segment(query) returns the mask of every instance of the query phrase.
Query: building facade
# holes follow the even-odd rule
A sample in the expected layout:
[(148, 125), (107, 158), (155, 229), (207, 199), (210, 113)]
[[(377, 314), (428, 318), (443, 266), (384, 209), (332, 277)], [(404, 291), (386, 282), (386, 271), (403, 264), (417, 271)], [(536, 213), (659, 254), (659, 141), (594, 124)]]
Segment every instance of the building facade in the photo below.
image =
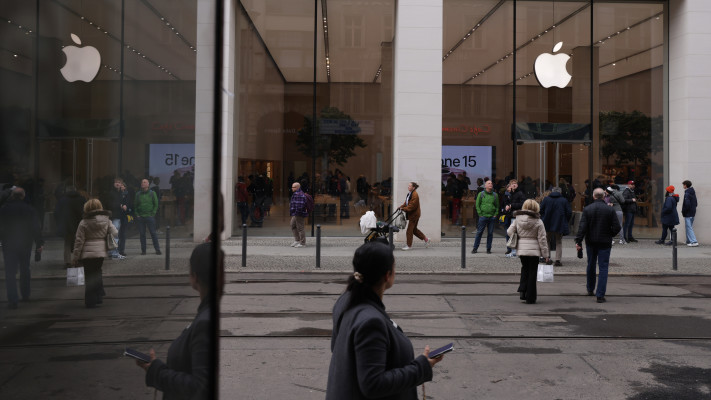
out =
[[(708, 162), (704, 156), (711, 148), (711, 140), (703, 129), (708, 99), (711, 28), (703, 22), (711, 7), (702, 0), (638, 1), (396, 0), (376, 1), (249, 0), (224, 2), (224, 19), (218, 23), (215, 2), (205, 0), (120, 2), (108, 0), (86, 4), (64, 1), (3, 5), (1, 80), (7, 89), (2, 96), (3, 181), (32, 185), (36, 204), (47, 214), (53, 210), (52, 194), (68, 182), (100, 197), (117, 174), (134, 183), (140, 177), (158, 177), (162, 220), (180, 235), (204, 238), (209, 231), (213, 158), (212, 151), (216, 63), (221, 59), (221, 190), (226, 198), (226, 236), (241, 234), (241, 224), (250, 226), (250, 235), (289, 236), (289, 190), (294, 180), (315, 195), (316, 206), (311, 225), (320, 224), (326, 236), (360, 235), (358, 220), (369, 209), (384, 221), (404, 201), (408, 182), (418, 182), (422, 209), (421, 229), (434, 240), (459, 235), (461, 225), (476, 226), (473, 200), (480, 179), (491, 178), (499, 191), (514, 177), (528, 197), (539, 198), (554, 185), (566, 186), (574, 211), (583, 209), (590, 186), (635, 183), (640, 211), (636, 214), (635, 237), (658, 238), (661, 228), (659, 217), (666, 187), (672, 184), (683, 198), (682, 181), (691, 180), (700, 201), (694, 229), (701, 243), (709, 243)], [(69, 47), (96, 47), (102, 58), (96, 75), (73, 81), (61, 69), (71, 69)], [(216, 26), (222, 26), (222, 47), (216, 48)]]

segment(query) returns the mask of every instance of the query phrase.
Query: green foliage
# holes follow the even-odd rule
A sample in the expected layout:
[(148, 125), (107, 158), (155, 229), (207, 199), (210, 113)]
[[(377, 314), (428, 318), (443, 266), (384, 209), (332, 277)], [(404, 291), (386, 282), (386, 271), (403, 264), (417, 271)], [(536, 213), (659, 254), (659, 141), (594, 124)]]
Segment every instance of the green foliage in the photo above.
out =
[(610, 158), (615, 157), (615, 165), (619, 166), (624, 164), (651, 165), (651, 154), (662, 150), (662, 138), (658, 137), (653, 141), (653, 135), (661, 135), (663, 129), (661, 116), (653, 118), (638, 111), (629, 112), (600, 112), (600, 134), (601, 154), (609, 162)]
[(313, 157), (317, 158), (321, 157), (326, 158), (328, 164), (336, 163), (340, 166), (344, 165), (350, 157), (354, 156), (356, 147), (365, 148), (367, 144), (356, 134), (320, 134), (319, 121), (324, 119), (337, 120), (346, 120), (353, 121), (351, 117), (335, 107), (327, 107), (322, 110), (316, 123), (315, 152), (313, 145), (313, 124), (310, 118), (304, 117), (304, 127), (299, 130), (296, 141), (297, 149), (309, 158)]

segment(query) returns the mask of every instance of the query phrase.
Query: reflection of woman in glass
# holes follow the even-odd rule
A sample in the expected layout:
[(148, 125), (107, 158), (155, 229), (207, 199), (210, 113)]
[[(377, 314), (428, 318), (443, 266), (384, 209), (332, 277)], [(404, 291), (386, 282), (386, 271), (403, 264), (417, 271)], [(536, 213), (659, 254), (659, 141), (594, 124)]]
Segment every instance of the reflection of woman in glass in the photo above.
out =
[(84, 216), (77, 229), (71, 264), (78, 265), (80, 259), (85, 271), (85, 306), (90, 309), (103, 302), (104, 292), (102, 274), (102, 264), (108, 253), (107, 244), (107, 235), (111, 234), (114, 239), (119, 233), (110, 220), (111, 213), (103, 209), (100, 200), (94, 198), (87, 201), (83, 206)]
[(151, 349), (149, 353), (151, 360), (150, 364), (136, 360), (136, 364), (146, 370), (146, 385), (158, 389), (164, 393), (164, 399), (202, 399), (207, 397), (208, 390), (210, 354), (210, 342), (217, 339), (211, 336), (211, 307), (213, 281), (211, 281), (211, 269), (216, 268), (216, 289), (221, 296), (224, 288), (223, 262), (224, 256), (220, 250), (216, 265), (211, 262), (211, 247), (214, 243), (204, 243), (199, 245), (194, 249), (190, 258), (190, 282), (193, 289), (199, 292), (200, 300), (198, 313), (194, 320), (185, 328), (180, 336), (172, 342), (168, 351), (166, 362), (156, 359), (155, 351)]
[(419, 197), (416, 191), (418, 184), (414, 182), (410, 182), (408, 186), (408, 193), (405, 202), (398, 209), (405, 211), (408, 222), (406, 233), (406, 246), (401, 249), (408, 250), (412, 247), (413, 235), (424, 241), (426, 247), (429, 246), (430, 241), (417, 227), (418, 222), (421, 214), (420, 212)]
[(387, 398), (385, 399), (417, 399), (417, 386), (432, 379), (432, 367), (443, 358), (429, 359), (429, 346), (425, 347), (423, 354), (415, 358), (412, 344), (402, 330), (388, 315), (382, 302), (384, 292), (393, 286), (395, 278), (394, 258), (391, 246), (375, 240), (367, 243), (357, 249), (353, 258), (354, 273), (348, 278), (348, 285), (345, 292), (337, 301), (333, 310), (333, 325), (331, 347), (332, 352), (327, 385), (326, 400)]

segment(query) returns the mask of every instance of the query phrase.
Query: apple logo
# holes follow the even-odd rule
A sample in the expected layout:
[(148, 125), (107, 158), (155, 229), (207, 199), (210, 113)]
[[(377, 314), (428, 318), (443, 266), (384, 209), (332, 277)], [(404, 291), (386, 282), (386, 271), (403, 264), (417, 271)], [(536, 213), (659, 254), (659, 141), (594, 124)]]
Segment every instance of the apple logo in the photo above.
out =
[[(100, 69), (101, 59), (99, 52), (95, 47), (89, 46), (82, 47), (70, 46), (66, 46), (61, 50), (65, 53), (67, 61), (65, 65), (59, 70), (67, 82), (73, 82), (79, 80), (86, 82), (91, 82), (95, 77)], [(77, 45), (81, 45), (81, 41), (78, 36), (72, 33), (71, 38)]]
[[(534, 66), (534, 72), (539, 83), (542, 87), (547, 88), (554, 86), (561, 88), (566, 87), (572, 77), (566, 70), (566, 64), (570, 57), (568, 54), (559, 54), (543, 53), (537, 57)], [(553, 49), (554, 53), (560, 50), (564, 42), (558, 42)]]

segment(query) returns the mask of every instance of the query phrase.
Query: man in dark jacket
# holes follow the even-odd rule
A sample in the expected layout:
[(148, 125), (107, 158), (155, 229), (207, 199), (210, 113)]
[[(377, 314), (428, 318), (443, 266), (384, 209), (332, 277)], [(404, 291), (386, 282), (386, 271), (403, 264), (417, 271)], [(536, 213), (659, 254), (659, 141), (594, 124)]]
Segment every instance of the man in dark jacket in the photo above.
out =
[(65, 193), (58, 202), (55, 209), (55, 216), (57, 223), (58, 233), (64, 238), (64, 262), (67, 267), (73, 264), (71, 260), (77, 228), (82, 219), (83, 213), (83, 207), (86, 201), (84, 197), (79, 194), (75, 187), (70, 185), (65, 187)]
[[(508, 184), (507, 191), (504, 198), (504, 205), (501, 212), (505, 213), (505, 229), (507, 229), (515, 219), (513, 213), (522, 209), (523, 204), (526, 199), (525, 195), (519, 187), (517, 179), (511, 179)], [(507, 246), (506, 257), (516, 257), (516, 249), (508, 248)], [(509, 238), (507, 234), (506, 239), (508, 243)]]
[[(587, 284), (588, 296), (596, 295), (598, 304), (606, 301), (605, 297), (612, 238), (620, 232), (621, 226), (614, 210), (605, 203), (603, 199), (605, 193), (602, 188), (595, 188), (593, 192), (593, 202), (584, 208), (575, 241), (577, 250), (581, 252), (583, 239), (585, 239), (587, 258)], [(595, 292), (596, 275), (595, 266), (597, 261), (599, 269), (599, 275), (597, 285), (597, 292)]]
[(570, 204), (566, 198), (562, 196), (562, 191), (560, 187), (554, 187), (549, 195), (542, 200), (540, 206), (540, 215), (545, 227), (549, 246), (552, 250), (551, 244), (555, 243), (555, 247), (556, 253), (554, 266), (562, 266), (561, 260), (562, 256), (562, 236), (566, 236), (570, 233), (569, 226), (569, 222), (572, 215), (572, 210)]
[(633, 237), (632, 232), (634, 225), (634, 221), (637, 210), (635, 188), (635, 181), (628, 181), (628, 186), (622, 193), (624, 200), (622, 207), (624, 218), (623, 235), (623, 240), (627, 242), (637, 242), (637, 240)]
[(16, 309), (18, 305), (18, 296), (16, 278), (18, 268), (20, 273), (20, 291), (24, 302), (30, 300), (30, 260), (33, 242), (35, 243), (37, 251), (42, 251), (43, 241), (41, 235), (40, 221), (36, 211), (32, 206), (24, 202), (25, 190), (17, 186), (12, 192), (10, 198), (0, 210), (0, 240), (2, 244), (5, 272), (6, 291), (10, 309)]
[(698, 243), (693, 230), (693, 226), (697, 205), (697, 199), (695, 194), (695, 190), (692, 186), (692, 181), (686, 180), (682, 182), (684, 190), (685, 189), (682, 207), (682, 216), (684, 217), (685, 221), (686, 242), (688, 247), (697, 247)]

